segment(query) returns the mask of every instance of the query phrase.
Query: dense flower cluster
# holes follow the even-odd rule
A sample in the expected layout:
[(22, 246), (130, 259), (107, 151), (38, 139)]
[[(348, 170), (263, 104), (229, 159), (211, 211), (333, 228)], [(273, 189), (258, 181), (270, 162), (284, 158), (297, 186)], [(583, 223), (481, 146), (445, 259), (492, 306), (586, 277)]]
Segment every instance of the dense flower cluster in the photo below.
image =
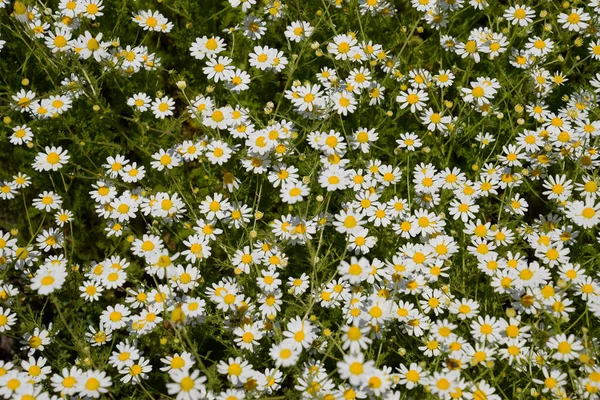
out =
[[(223, 27), (201, 9), (202, 21), (167, 3), (146, 10), (136, 3), (102, 0), (62, 0), (53, 4), (2, 0), (1, 58), (23, 61), (20, 84), (1, 92), (4, 118), (2, 150), (18, 161), (1, 166), (0, 197), (7, 217), (0, 216), (0, 334), (8, 340), (11, 355), (0, 363), (0, 397), (14, 399), (87, 398), (156, 398), (237, 400), (246, 398), (367, 399), (425, 399), (600, 398), (600, 369), (597, 365), (600, 309), (599, 243), (600, 191), (598, 141), (600, 126), (596, 97), (600, 90), (599, 1), (565, 3), (528, 1), (502, 6), (483, 0), (344, 1), (298, 2), (235, 0), (219, 6)], [(35, 62), (46, 75), (25, 79)]]

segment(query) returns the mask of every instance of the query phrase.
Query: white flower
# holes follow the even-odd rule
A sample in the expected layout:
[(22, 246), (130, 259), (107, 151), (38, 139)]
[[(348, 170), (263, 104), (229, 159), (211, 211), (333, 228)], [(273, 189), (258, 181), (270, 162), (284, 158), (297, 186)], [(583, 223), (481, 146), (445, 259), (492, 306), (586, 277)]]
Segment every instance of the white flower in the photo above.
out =
[(173, 112), (175, 103), (173, 99), (167, 96), (161, 98), (157, 98), (152, 102), (151, 107), (153, 113), (156, 118), (163, 119), (167, 116), (172, 116)]

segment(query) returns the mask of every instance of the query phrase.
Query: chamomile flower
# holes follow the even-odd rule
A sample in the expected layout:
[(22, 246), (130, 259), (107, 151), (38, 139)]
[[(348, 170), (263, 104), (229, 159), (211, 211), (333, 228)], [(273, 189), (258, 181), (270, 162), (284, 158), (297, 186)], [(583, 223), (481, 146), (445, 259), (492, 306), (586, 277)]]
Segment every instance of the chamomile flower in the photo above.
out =
[(102, 41), (103, 34), (101, 32), (94, 36), (88, 31), (86, 31), (76, 39), (76, 42), (73, 46), (74, 51), (83, 59), (88, 59), (92, 57), (98, 62), (100, 62), (109, 55), (107, 51), (108, 43)]
[(557, 23), (562, 24), (562, 28), (571, 31), (578, 32), (588, 27), (591, 16), (581, 8), (576, 9), (574, 8), (568, 13), (560, 13), (557, 18)]
[(548, 348), (555, 351), (551, 358), (563, 361), (568, 361), (577, 358), (579, 354), (579, 351), (583, 350), (583, 345), (582, 347), (581, 341), (572, 334), (568, 336), (565, 334), (559, 334), (550, 338), (546, 344)]
[(79, 289), (81, 293), (81, 297), (85, 299), (86, 301), (93, 302), (98, 300), (104, 291), (104, 287), (98, 282), (94, 280), (88, 280), (83, 282)]
[(2, 181), (4, 182), (0, 182), (1, 186), (0, 187), (0, 199), (5, 200), (9, 200), (14, 198), (17, 193), (16, 186), (14, 182), (6, 181)]
[(30, 356), (27, 360), (23, 360), (21, 363), (21, 367), (27, 374), (29, 379), (34, 383), (39, 383), (45, 380), (52, 371), (51, 367), (46, 365), (47, 359), (43, 357), (39, 357), (37, 360), (33, 357)]
[(504, 14), (504, 18), (513, 25), (518, 25), (525, 28), (528, 24), (532, 23), (534, 18), (536, 14), (532, 8), (525, 5), (516, 5), (512, 6), (505, 10)]
[(26, 125), (20, 125), (22, 126), (17, 126), (13, 128), (13, 132), (11, 136), (10, 135), (10, 140), (11, 144), (16, 145), (22, 145), (31, 142), (33, 138), (33, 134), (31, 128)]
[(458, 42), (455, 47), (455, 51), (457, 55), (461, 56), (461, 58), (466, 58), (471, 57), (476, 63), (480, 62), (481, 58), (479, 54), (480, 49), (476, 41), (471, 39), (466, 42)]
[(290, 287), (290, 291), (296, 296), (303, 294), (308, 288), (310, 283), (309, 276), (304, 273), (299, 277), (290, 277), (286, 284)]
[(77, 391), (79, 395), (86, 396), (93, 398), (99, 398), (103, 393), (107, 393), (112, 384), (112, 380), (104, 371), (88, 370), (77, 380)]
[(356, 110), (357, 102), (353, 94), (345, 92), (335, 92), (331, 97), (332, 107), (337, 113), (345, 116), (349, 113), (352, 114)]
[(65, 27), (55, 27), (53, 31), (48, 31), (45, 40), (45, 45), (54, 53), (68, 52), (73, 49), (74, 45), (74, 41), (72, 39), (72, 34), (71, 30)]
[(544, 57), (553, 50), (554, 46), (554, 42), (547, 38), (542, 40), (539, 36), (535, 36), (528, 39), (528, 43), (526, 43), (525, 48), (532, 54), (537, 57)]
[(10, 331), (12, 326), (17, 322), (17, 316), (15, 313), (11, 313), (11, 309), (9, 308), (4, 308), (0, 306), (0, 332), (5, 332)]
[(263, 335), (256, 324), (246, 324), (241, 327), (234, 329), (233, 333), (236, 337), (233, 341), (242, 349), (252, 351), (254, 347), (259, 345), (259, 341)]
[(141, 112), (143, 112), (149, 109), (153, 101), (147, 94), (143, 92), (138, 92), (140, 93), (135, 94), (127, 100), (127, 104), (132, 107)]
[(35, 170), (40, 171), (56, 171), (60, 169), (65, 165), (66, 165), (70, 157), (67, 150), (63, 150), (63, 147), (46, 146), (43, 152), (39, 152), (36, 157), (33, 166)]
[(152, 371), (152, 365), (150, 365), (149, 360), (144, 357), (140, 357), (140, 359), (125, 367), (120, 369), (119, 372), (120, 374), (125, 375), (121, 378), (121, 382), (126, 383), (130, 382), (134, 385), (138, 384), (143, 380), (148, 379), (148, 373)]
[(261, 38), (265, 34), (267, 29), (265, 21), (260, 18), (249, 15), (242, 21), (242, 32), (244, 36), (253, 40), (257, 40)]
[(225, 41), (223, 39), (217, 36), (211, 37), (204, 36), (196, 39), (192, 44), (190, 48), (190, 52), (193, 57), (199, 60), (206, 58), (213, 58), (220, 53), (226, 49)]
[(600, 223), (600, 204), (596, 204), (592, 198), (588, 198), (584, 201), (574, 201), (569, 204), (567, 211), (567, 217), (571, 219), (575, 224), (586, 228), (592, 228)]
[(51, 382), (53, 389), (57, 392), (63, 393), (65, 395), (75, 395), (77, 392), (77, 387), (79, 380), (83, 377), (83, 372), (79, 367), (73, 366), (69, 369), (64, 367), (60, 373), (54, 373), (51, 378)]
[(144, 166), (138, 166), (136, 162), (133, 162), (124, 166), (122, 170), (119, 171), (119, 175), (124, 182), (129, 183), (133, 183), (137, 182), (141, 180), (145, 177), (146, 173)]
[(175, 103), (173, 99), (167, 96), (161, 98), (157, 98), (153, 101), (151, 105), (151, 109), (156, 118), (163, 119), (168, 116), (172, 116), (173, 112)]
[(478, 314), (479, 305), (476, 301), (469, 299), (464, 298), (461, 300), (455, 300), (451, 303), (449, 309), (449, 313), (456, 314), (459, 319), (463, 320), (472, 318)]
[(47, 295), (61, 289), (67, 277), (67, 273), (64, 267), (52, 267), (44, 264), (36, 273), (32, 279), (31, 289), (36, 291), (40, 295)]
[(276, 367), (282, 367), (286, 368), (295, 365), (301, 353), (301, 349), (291, 340), (288, 339), (272, 346), (269, 351), (269, 355), (273, 360)]
[(73, 214), (71, 211), (63, 209), (59, 209), (55, 214), (55, 221), (57, 225), (57, 226), (61, 227), (66, 226), (64, 225), (73, 221)]
[(286, 29), (284, 35), (291, 41), (297, 43), (311, 36), (314, 29), (310, 23), (306, 21), (293, 21)]
[(353, 35), (345, 34), (340, 34), (333, 37), (333, 42), (329, 43), (327, 48), (330, 53), (334, 56), (336, 60), (347, 60), (351, 51), (353, 47), (357, 46), (358, 42)]
[(179, 370), (183, 371), (188, 370), (192, 368), (194, 364), (194, 357), (189, 353), (185, 351), (180, 354), (175, 352), (173, 355), (169, 355), (161, 359), (161, 362), (165, 365), (159, 369), (162, 371), (169, 372), (173, 370)]
[(370, 149), (372, 143), (378, 140), (379, 134), (373, 129), (362, 128), (358, 128), (353, 134), (351, 145), (352, 149), (359, 149), (364, 153), (368, 153)]
[(51, 191), (44, 191), (34, 200), (32, 204), (36, 209), (41, 210), (48, 212), (55, 210), (60, 208), (62, 204), (62, 198), (58, 195)]
[(237, 68), (230, 73), (228, 79), (227, 86), (232, 92), (238, 93), (249, 89), (249, 84), (251, 80), (250, 76), (247, 72)]
[(205, 154), (208, 159), (212, 164), (221, 165), (225, 163), (230, 159), (234, 152), (234, 151), (227, 143), (217, 140), (212, 142), (207, 146), (207, 150)]
[(280, 195), (282, 201), (289, 204), (294, 204), (303, 201), (304, 197), (308, 195), (310, 191), (308, 186), (301, 182), (287, 182), (282, 185)]
[(351, 355), (344, 355), (343, 360), (337, 363), (337, 370), (341, 379), (347, 379), (351, 385), (358, 386), (362, 381), (366, 375), (370, 373), (373, 368), (375, 368), (375, 363), (371, 360), (365, 360), (363, 353), (358, 353)]
[(36, 350), (42, 352), (45, 348), (45, 346), (50, 345), (51, 341), (48, 330), (44, 329), (40, 330), (37, 326), (32, 333), (28, 332), (24, 334), (23, 339), (20, 343), (26, 345), (21, 348), (21, 350), (28, 350), (28, 356), (30, 357), (35, 354)]
[(234, 61), (228, 57), (224, 56), (219, 56), (213, 59), (209, 59), (206, 63), (206, 67), (203, 68), (203, 71), (207, 78), (215, 81), (216, 82), (223, 81), (227, 81), (234, 69), (234, 66), (230, 64)]
[(102, 313), (100, 319), (101, 323), (105, 326), (111, 330), (115, 330), (120, 329), (126, 326), (129, 316), (131, 312), (127, 307), (121, 304), (117, 304), (114, 306), (108, 306)]
[(410, 106), (410, 112), (415, 113), (418, 111), (422, 111), (426, 104), (429, 99), (427, 92), (419, 89), (408, 89), (408, 92), (401, 92), (396, 98), (397, 102), (401, 103), (400, 108), (402, 109), (406, 108)]

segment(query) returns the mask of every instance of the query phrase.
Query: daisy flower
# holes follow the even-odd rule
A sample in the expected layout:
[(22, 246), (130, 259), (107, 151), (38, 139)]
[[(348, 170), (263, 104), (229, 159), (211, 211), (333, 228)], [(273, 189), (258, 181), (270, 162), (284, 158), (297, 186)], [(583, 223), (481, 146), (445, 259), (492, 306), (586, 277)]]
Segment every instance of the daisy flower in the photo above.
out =
[(334, 111), (345, 116), (349, 113), (352, 114), (356, 109), (357, 101), (351, 93), (336, 92), (330, 98), (333, 105), (332, 107)]
[(206, 389), (204, 383), (208, 378), (201, 376), (198, 370), (189, 371), (185, 370), (171, 370), (168, 375), (173, 382), (171, 383), (167, 383), (167, 390), (169, 395), (176, 395), (176, 400), (191, 400), (205, 397), (206, 393)]
[(536, 14), (533, 9), (525, 5), (516, 5), (512, 6), (505, 10), (503, 17), (509, 22), (513, 25), (518, 25), (522, 27), (525, 27), (532, 22)]
[(210, 59), (207, 61), (206, 65), (203, 69), (204, 74), (206, 75), (208, 79), (212, 79), (216, 82), (223, 81), (228, 81), (229, 78), (235, 67), (230, 64), (234, 61), (228, 57), (224, 56), (218, 56), (218, 58)]
[(569, 14), (564, 13), (560, 13), (557, 18), (557, 23), (562, 24), (562, 28), (566, 29), (569, 31), (578, 32), (588, 27), (591, 16), (581, 8), (576, 9), (574, 7)]
[[(135, 107), (138, 111), (143, 112), (149, 109), (151, 104), (152, 100), (148, 95), (143, 92), (138, 92), (140, 93), (135, 94), (127, 100), (127, 104), (132, 107)], [(160, 102), (159, 106), (162, 104)], [(158, 99), (154, 100), (157, 101)]]
[(58, 95), (54, 96), (50, 96), (47, 100), (49, 112), (52, 114), (57, 114), (59, 115), (70, 109), (72, 106), (72, 101), (70, 97), (65, 95)]
[(458, 318), (462, 320), (469, 319), (475, 317), (478, 313), (479, 305), (476, 301), (464, 298), (461, 300), (455, 300), (451, 303), (449, 309), (449, 313), (456, 314)]
[(78, 54), (80, 58), (85, 59), (92, 57), (98, 62), (100, 62), (110, 54), (107, 51), (108, 43), (102, 41), (103, 33), (99, 33), (94, 37), (89, 31), (85, 31), (85, 33), (79, 36), (76, 40), (74, 47), (75, 52)]
[(329, 43), (327, 48), (330, 53), (335, 56), (335, 60), (347, 60), (349, 55), (352, 48), (356, 46), (358, 42), (353, 35), (343, 34), (334, 36), (332, 43)]
[(148, 373), (152, 371), (152, 365), (150, 365), (149, 360), (142, 356), (139, 360), (137, 360), (130, 365), (124, 367), (119, 370), (120, 374), (125, 375), (121, 378), (121, 382), (126, 383), (130, 382), (134, 385), (138, 384), (143, 380), (148, 379)]
[(81, 293), (81, 297), (85, 299), (86, 301), (93, 302), (98, 300), (102, 294), (104, 290), (103, 286), (98, 283), (97, 281), (93, 280), (88, 280), (83, 282), (79, 289)]
[[(23, 360), (21, 363), (21, 368), (26, 372), (33, 383), (39, 383), (46, 379), (48, 374), (50, 374), (52, 370), (50, 366), (46, 366), (47, 359), (43, 357), (39, 357), (37, 360), (33, 357), (30, 356), (28, 360)], [(22, 387), (18, 391), (22, 390)]]
[(11, 328), (17, 321), (17, 317), (16, 313), (11, 313), (11, 308), (4, 308), (0, 306), (0, 332), (3, 333), (11, 330)]
[(429, 99), (427, 92), (419, 89), (408, 89), (408, 92), (402, 91), (396, 98), (397, 102), (401, 103), (400, 108), (402, 109), (406, 108), (410, 106), (410, 111), (415, 114), (418, 111), (422, 111), (426, 104), (425, 102)]
[(594, 199), (588, 197), (583, 201), (572, 201), (568, 206), (566, 215), (570, 219), (577, 225), (587, 228), (592, 228), (600, 223), (600, 204), (596, 204)]
[(460, 42), (456, 43), (455, 51), (457, 55), (461, 56), (461, 58), (466, 58), (471, 57), (477, 64), (481, 59), (479, 54), (480, 48), (475, 40), (469, 40), (466, 43)]
[(269, 353), (270, 357), (274, 360), (276, 367), (282, 367), (286, 368), (295, 365), (301, 353), (301, 348), (292, 340), (288, 339), (283, 341), (278, 344), (275, 344), (270, 348)]
[(238, 93), (249, 89), (249, 84), (251, 80), (250, 76), (247, 72), (237, 68), (230, 73), (228, 78), (227, 85), (226, 83), (228, 89), (236, 93)]
[(581, 341), (572, 334), (568, 336), (565, 334), (559, 334), (550, 338), (546, 344), (548, 348), (556, 352), (552, 355), (552, 358), (562, 361), (568, 361), (576, 358), (579, 356), (579, 352), (584, 349)]
[(32, 279), (30, 287), (40, 295), (47, 295), (62, 288), (67, 276), (67, 271), (63, 268), (59, 268), (43, 265), (36, 273)]
[(266, 23), (260, 18), (249, 15), (248, 14), (243, 21), (241, 26), (243, 35), (253, 40), (257, 40), (261, 38), (266, 32)]
[(284, 34), (290, 41), (298, 43), (298, 42), (311, 36), (314, 29), (309, 22), (305, 21), (295, 21), (288, 25)]
[(372, 371), (375, 367), (374, 361), (370, 360), (365, 361), (365, 356), (361, 353), (357, 353), (352, 355), (344, 355), (343, 360), (337, 363), (337, 370), (341, 379), (347, 379), (351, 385), (357, 386), (360, 385), (364, 377)]
[(33, 134), (31, 129), (26, 125), (22, 125), (20, 126), (16, 126), (12, 129), (13, 131), (12, 135), (10, 136), (10, 140), (11, 144), (16, 145), (22, 145), (31, 142), (33, 138)]
[(282, 201), (289, 204), (294, 204), (303, 201), (305, 196), (309, 194), (310, 190), (308, 186), (301, 182), (284, 182), (281, 187), (280, 196)]
[(168, 22), (164, 16), (157, 11), (148, 10), (146, 11), (140, 11), (138, 14), (134, 13), (132, 19), (136, 23), (145, 30), (156, 31), (162, 31), (164, 26)]
[(61, 0), (58, 7), (62, 15), (66, 16), (70, 18), (74, 18), (83, 11), (82, 3), (80, 1), (70, 0)]
[(167, 116), (172, 116), (173, 112), (175, 103), (173, 99), (167, 96), (161, 98), (157, 98), (153, 101), (151, 105), (151, 109), (155, 117), (159, 119), (163, 119)]
[(123, 169), (119, 171), (119, 175), (124, 182), (129, 183), (134, 183), (139, 181), (143, 179), (146, 175), (146, 171), (144, 166), (140, 166), (138, 167), (136, 162), (132, 162), (131, 164), (125, 165)]
[(218, 54), (225, 50), (226, 46), (224, 40), (218, 36), (210, 37), (205, 36), (194, 39), (195, 40), (190, 47), (190, 52), (193, 57), (199, 60), (206, 58), (214, 58)]
[(53, 147), (45, 146), (45, 152), (39, 152), (36, 157), (33, 166), (35, 170), (40, 171), (56, 171), (61, 168), (67, 163), (70, 158), (67, 149), (63, 151), (62, 147)]
[(58, 195), (53, 192), (49, 191), (43, 191), (33, 202), (33, 206), (37, 209), (49, 212), (55, 209), (59, 209), (62, 204), (62, 198)]
[(17, 192), (15, 183), (10, 181), (2, 181), (4, 182), (0, 182), (0, 199), (7, 200), (13, 199), (18, 192)]
[(101, 395), (108, 392), (112, 382), (110, 377), (104, 371), (88, 370), (82, 374), (76, 385), (78, 395), (84, 396), (88, 396), (92, 398), (100, 398)]

